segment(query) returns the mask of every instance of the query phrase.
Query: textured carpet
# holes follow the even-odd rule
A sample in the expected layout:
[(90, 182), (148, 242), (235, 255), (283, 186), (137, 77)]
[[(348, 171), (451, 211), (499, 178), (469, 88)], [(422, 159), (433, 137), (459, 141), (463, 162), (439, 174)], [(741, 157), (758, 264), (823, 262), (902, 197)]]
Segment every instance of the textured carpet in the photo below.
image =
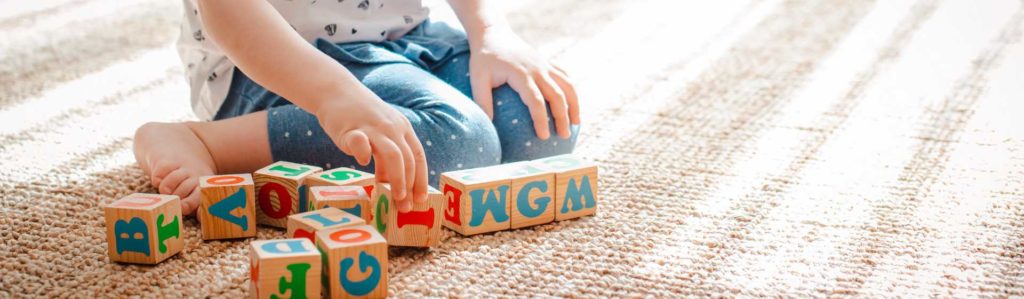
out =
[[(528, 297), (822, 296), (1024, 296), (1024, 5), (1019, 1), (815, 1), (729, 0), (725, 1), (531, 0), (510, 5), (510, 18), (521, 35), (555, 58), (573, 75), (583, 95), (584, 130), (577, 153), (602, 164), (600, 212), (596, 217), (467, 238), (447, 233), (442, 245), (430, 251), (392, 250), (389, 292), (400, 297)], [(113, 264), (107, 260), (101, 207), (128, 192), (153, 192), (131, 157), (131, 132), (144, 121), (191, 120), (186, 85), (172, 43), (178, 32), (179, 2), (163, 0), (0, 0), (0, 245), (0, 297), (105, 297), (109, 296), (240, 297), (247, 293), (247, 241), (201, 242), (195, 220), (186, 221), (186, 250), (154, 267)], [(279, 238), (282, 232), (263, 228), (258, 238)], [(451, 12), (437, 9), (435, 17), (451, 19)]]

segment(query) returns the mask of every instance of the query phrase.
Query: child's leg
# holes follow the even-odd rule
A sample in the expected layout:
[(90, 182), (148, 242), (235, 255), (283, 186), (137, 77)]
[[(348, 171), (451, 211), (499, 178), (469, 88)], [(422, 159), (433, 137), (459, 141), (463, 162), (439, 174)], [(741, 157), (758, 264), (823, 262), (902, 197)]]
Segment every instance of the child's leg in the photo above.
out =
[[(579, 133), (579, 125), (571, 126), (571, 136), (568, 140), (558, 137), (551, 112), (548, 107), (549, 127), (551, 131), (550, 138), (546, 140), (541, 140), (536, 136), (530, 112), (520, 98), (518, 93), (506, 84), (493, 90), (494, 115), (493, 124), (500, 140), (503, 163), (537, 159), (555, 155), (572, 153)], [(466, 52), (455, 56), (432, 70), (435, 75), (459, 90), (467, 97), (472, 96), (469, 74), (469, 64), (470, 54)]]

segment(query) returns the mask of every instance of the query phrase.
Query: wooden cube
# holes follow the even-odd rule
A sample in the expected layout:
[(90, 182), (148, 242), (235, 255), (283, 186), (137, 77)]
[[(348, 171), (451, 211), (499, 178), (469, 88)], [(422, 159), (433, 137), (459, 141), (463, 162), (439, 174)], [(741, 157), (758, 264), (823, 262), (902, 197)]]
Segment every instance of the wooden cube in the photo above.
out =
[(387, 294), (388, 268), (388, 247), (385, 239), (370, 225), (357, 226), (327, 229), (316, 232), (317, 246), (324, 256), (324, 269), (327, 273), (325, 278), (326, 284), (325, 289), (329, 294), (331, 298), (350, 298), (357, 297), (384, 298)]
[[(388, 245), (393, 246), (422, 247), (431, 247), (437, 245), (441, 236), (441, 215), (445, 208), (445, 200), (439, 191), (431, 187), (428, 190), (428, 201), (423, 203), (414, 203), (412, 208), (409, 212), (401, 213), (396, 208), (388, 210), (386, 215), (376, 215), (387, 220), (385, 225), (376, 227), (386, 238)], [(383, 196), (378, 198), (379, 201), (391, 201), (391, 185), (386, 183), (379, 183), (376, 188), (377, 192)]]
[(584, 160), (572, 155), (561, 155), (533, 161), (537, 166), (555, 172), (555, 219), (559, 221), (583, 216), (596, 214), (599, 191), (598, 184), (598, 167), (595, 163)]
[(294, 238), (305, 238), (315, 243), (315, 232), (329, 228), (359, 225), (364, 225), (365, 223), (363, 219), (357, 216), (333, 207), (327, 207), (325, 208), (292, 215), (288, 217), (287, 230), (287, 236)]
[(463, 235), (469, 235), (510, 229), (510, 204), (509, 197), (511, 181), (502, 165), (443, 173), (440, 180), (441, 190), (446, 200), (446, 206), (444, 226)]
[(321, 298), (321, 288), (322, 262), (320, 253), (312, 242), (305, 238), (296, 238), (292, 239), (252, 241), (250, 249), (250, 298)]
[(258, 207), (257, 212), (257, 223), (282, 228), (286, 227), (287, 216), (298, 213), (308, 205), (306, 187), (303, 182), (307, 176), (321, 171), (320, 167), (280, 161), (254, 172), (256, 198)]
[(511, 229), (519, 228), (552, 222), (555, 217), (554, 209), (555, 181), (555, 172), (535, 166), (530, 161), (525, 161), (503, 165), (507, 168), (510, 181), (510, 205)]
[(120, 262), (150, 264), (156, 264), (181, 251), (184, 246), (184, 234), (182, 222), (180, 197), (173, 195), (165, 195), (136, 193), (115, 201), (104, 208), (104, 213), (107, 232), (108, 254), (111, 261)]
[(325, 207), (334, 207), (358, 216), (368, 223), (373, 221), (372, 207), (370, 201), (369, 193), (366, 193), (364, 187), (356, 186), (316, 186), (310, 188), (310, 197), (308, 210), (314, 210), (321, 209)]
[[(324, 171), (315, 175), (306, 178), (306, 185), (310, 187), (310, 194), (313, 186), (358, 186), (363, 187), (367, 196), (371, 195), (375, 186), (375, 178), (374, 174), (361, 171), (346, 167), (342, 167)], [(312, 199), (312, 193), (307, 197)]]
[(200, 178), (200, 205), (197, 216), (201, 227), (201, 235), (204, 240), (251, 237), (256, 236), (256, 217), (254, 183), (251, 174), (232, 174), (228, 175), (205, 176)]

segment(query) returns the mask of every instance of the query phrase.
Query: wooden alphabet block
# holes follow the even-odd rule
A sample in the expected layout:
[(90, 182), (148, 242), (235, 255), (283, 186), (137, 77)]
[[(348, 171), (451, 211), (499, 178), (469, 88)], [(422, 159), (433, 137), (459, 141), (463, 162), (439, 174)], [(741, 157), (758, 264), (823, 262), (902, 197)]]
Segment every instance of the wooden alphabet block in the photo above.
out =
[(555, 217), (553, 201), (556, 187), (555, 172), (535, 166), (529, 161), (504, 164), (510, 179), (511, 225), (513, 229), (552, 222)]
[(250, 248), (250, 298), (321, 298), (321, 287), (322, 263), (320, 253), (312, 242), (305, 238), (297, 238), (293, 239), (269, 240), (252, 241)]
[(315, 243), (315, 232), (329, 228), (359, 225), (364, 225), (365, 223), (363, 219), (357, 216), (333, 207), (327, 207), (325, 208), (292, 215), (288, 217), (287, 230), (287, 236), (294, 238), (305, 238)]
[(286, 227), (287, 216), (300, 212), (308, 206), (307, 199), (307, 187), (304, 183), (305, 177), (323, 170), (319, 167), (288, 162), (280, 161), (254, 172), (256, 198), (258, 207), (257, 212), (257, 223), (282, 228)]
[[(439, 191), (431, 187), (428, 190), (428, 201), (423, 203), (413, 203), (413, 208), (409, 212), (403, 213), (394, 208), (386, 211), (386, 215), (377, 215), (378, 219), (387, 219), (385, 224), (375, 226), (386, 238), (388, 245), (393, 246), (420, 247), (431, 247), (437, 245), (441, 236), (441, 215), (445, 209), (445, 200)], [(376, 188), (381, 197), (377, 198), (378, 202), (391, 202), (391, 185), (386, 183), (379, 183)]]
[(179, 197), (174, 195), (165, 195), (136, 193), (115, 201), (104, 208), (107, 235), (108, 255), (111, 261), (120, 262), (150, 264), (156, 264), (181, 251), (184, 246), (184, 233), (182, 224), (181, 203)]
[(201, 227), (201, 235), (204, 240), (251, 237), (256, 236), (256, 219), (254, 182), (251, 174), (234, 174), (230, 175), (203, 176), (199, 179), (200, 185), (201, 201), (197, 216)]
[(469, 235), (510, 229), (510, 204), (509, 197), (511, 181), (502, 165), (443, 173), (440, 180), (441, 190), (446, 200), (446, 206), (444, 226), (463, 235)]
[(561, 155), (533, 161), (535, 166), (555, 172), (555, 220), (565, 220), (595, 214), (597, 210), (597, 206), (599, 190), (598, 185), (598, 167), (595, 163), (584, 160), (572, 155)]
[[(324, 171), (315, 175), (306, 178), (306, 185), (310, 187), (310, 193), (314, 186), (358, 186), (363, 187), (367, 196), (371, 195), (375, 186), (375, 178), (374, 174), (369, 173), (345, 167), (341, 167)], [(308, 197), (312, 198), (311, 193)]]
[(388, 268), (388, 247), (385, 239), (370, 225), (355, 226), (327, 229), (316, 232), (317, 246), (325, 257), (323, 267), (326, 272), (326, 288), (331, 298), (384, 298), (387, 294)]
[(366, 188), (358, 186), (316, 186), (310, 188), (310, 197), (308, 210), (314, 210), (321, 209), (325, 207), (334, 207), (358, 216), (368, 223), (373, 221), (372, 207), (370, 201), (369, 193), (365, 192)]

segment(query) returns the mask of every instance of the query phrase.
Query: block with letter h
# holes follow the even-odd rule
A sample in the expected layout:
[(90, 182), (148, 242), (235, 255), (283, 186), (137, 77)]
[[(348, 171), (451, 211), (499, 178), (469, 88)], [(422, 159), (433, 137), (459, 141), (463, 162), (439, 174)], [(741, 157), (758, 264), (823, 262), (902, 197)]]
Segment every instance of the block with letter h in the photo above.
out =
[(316, 233), (317, 247), (323, 253), (325, 288), (331, 298), (384, 298), (387, 294), (388, 268), (388, 246), (384, 237), (378, 233), (370, 224), (322, 230)]
[(287, 230), (287, 236), (294, 238), (305, 238), (315, 243), (315, 233), (320, 230), (332, 228), (360, 225), (365, 225), (364, 219), (339, 209), (332, 207), (326, 207), (326, 208), (295, 214), (288, 217)]
[(250, 248), (250, 298), (320, 298), (321, 288), (322, 263), (320, 253), (312, 242), (305, 238), (297, 238), (293, 239), (269, 240), (252, 241)]
[(446, 209), (444, 215), (444, 226), (463, 235), (471, 235), (510, 229), (511, 225), (509, 194), (511, 183), (507, 170), (503, 165), (494, 166), (442, 173), (440, 181), (441, 191), (446, 202)]
[(327, 207), (334, 207), (360, 217), (366, 222), (369, 223), (373, 221), (373, 214), (369, 194), (365, 192), (366, 188), (359, 186), (320, 186), (310, 187), (309, 206), (308, 210), (315, 210)]
[(257, 223), (282, 228), (286, 227), (287, 217), (293, 214), (300, 213), (308, 206), (307, 199), (307, 186), (303, 183), (307, 177), (321, 171), (320, 167), (287, 162), (279, 161), (255, 172), (254, 175), (257, 206)]
[(125, 197), (114, 202), (104, 208), (108, 247), (108, 254), (111, 261), (120, 262), (150, 264), (156, 264), (181, 251), (184, 246), (184, 240), (181, 216), (181, 204), (179, 196), (137, 193)]
[(250, 174), (233, 174), (227, 175), (204, 176), (200, 178), (200, 205), (197, 215), (201, 228), (201, 235), (204, 240), (251, 237), (256, 235), (256, 225), (254, 181)]
[(377, 213), (374, 227), (386, 238), (388, 245), (393, 246), (418, 247), (433, 247), (439, 243), (441, 235), (441, 216), (445, 207), (445, 200), (439, 191), (432, 187), (428, 187), (427, 201), (422, 203), (413, 203), (412, 209), (407, 212), (400, 212), (395, 208), (390, 208), (392, 193), (391, 185), (387, 183), (379, 183), (376, 188), (375, 203)]
[[(371, 195), (375, 186), (375, 178), (374, 174), (364, 172), (350, 168), (342, 167), (324, 171), (307, 177), (305, 184), (310, 187), (309, 192), (311, 193), (314, 186), (358, 186), (363, 188), (367, 196)], [(308, 198), (313, 198), (312, 194), (308, 194)]]

